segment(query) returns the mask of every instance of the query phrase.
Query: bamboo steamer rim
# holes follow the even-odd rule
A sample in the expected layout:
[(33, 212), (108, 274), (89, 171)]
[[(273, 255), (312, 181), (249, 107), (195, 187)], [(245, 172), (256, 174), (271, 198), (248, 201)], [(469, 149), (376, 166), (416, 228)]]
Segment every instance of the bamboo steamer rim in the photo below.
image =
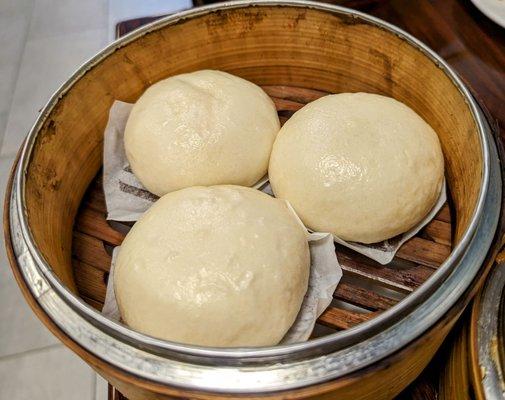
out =
[(505, 290), (505, 251), (497, 257), (495, 266), (482, 289), (477, 296), (472, 306), (468, 342), (470, 358), (470, 370), (476, 397), (480, 399), (493, 399), (503, 397), (505, 390), (505, 373), (504, 346)]
[[(136, 348), (154, 348), (160, 353), (168, 354), (173, 357), (174, 353), (186, 360), (191, 357), (210, 358), (214, 360), (222, 360), (231, 364), (249, 361), (253, 363), (305, 356), (312, 351), (323, 348), (335, 350), (366, 339), (354, 346), (361, 349), (370, 344), (372, 335), (389, 324), (388, 329), (375, 336), (373, 340), (389, 339), (387, 346), (380, 346), (371, 358), (355, 365), (355, 369), (387, 356), (419, 336), (437, 321), (456, 301), (473, 279), (484, 256), (478, 253), (475, 242), (473, 254), (464, 254), (478, 227), (485, 202), (489, 203), (488, 192), (490, 176), (490, 158), (486, 124), (468, 90), (457, 76), (443, 60), (418, 40), (392, 25), (371, 16), (341, 7), (302, 1), (261, 1), (240, 1), (209, 6), (177, 14), (152, 23), (113, 43), (81, 67), (53, 96), (31, 130), (21, 153), (20, 161), (16, 171), (11, 218), (19, 218), (19, 225), (13, 224), (12, 233), (26, 240), (27, 257), (42, 274), (49, 284), (52, 290), (64, 299), (66, 304), (91, 320), (103, 330)], [(482, 182), (477, 203), (468, 228), (448, 258), (424, 285), (406, 299), (380, 316), (355, 328), (304, 343), (257, 349), (216, 349), (188, 346), (157, 340), (138, 333), (108, 320), (70, 293), (53, 273), (34, 243), (24, 207), (24, 195), (25, 175), (37, 134), (45, 120), (61, 96), (65, 94), (81, 76), (117, 49), (149, 32), (165, 26), (177, 23), (185, 19), (217, 11), (249, 6), (280, 6), (307, 7), (331, 13), (348, 15), (394, 33), (422, 52), (444, 71), (465, 98), (476, 122), (481, 148), (483, 163)], [(467, 271), (453, 286), (448, 295), (438, 296), (438, 303), (431, 303), (431, 312), (425, 304), (420, 304), (425, 297), (441, 289), (435, 286), (451, 273), (455, 262), (466, 259)], [(425, 326), (416, 325), (416, 330), (405, 321), (400, 329), (397, 322), (414, 307)], [(496, 227), (497, 217), (493, 221), (492, 214), (480, 239), (484, 243), (490, 243)], [(392, 343), (388, 333), (401, 331), (403, 342)], [(343, 373), (335, 371), (324, 378), (329, 379)], [(290, 382), (293, 387), (307, 383)], [(492, 188), (499, 191), (500, 187), (497, 183)], [(494, 196), (499, 198), (500, 194), (495, 191)]]

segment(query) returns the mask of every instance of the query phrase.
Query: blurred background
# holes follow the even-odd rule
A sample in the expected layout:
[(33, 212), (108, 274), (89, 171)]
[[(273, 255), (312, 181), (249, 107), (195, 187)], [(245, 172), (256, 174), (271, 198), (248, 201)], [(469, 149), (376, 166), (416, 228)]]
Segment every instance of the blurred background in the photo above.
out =
[[(0, 0), (0, 195), (3, 200), (8, 173), (18, 149), (40, 110), (55, 90), (84, 62), (117, 37), (119, 22), (151, 16), (159, 16), (213, 1), (186, 0)], [(398, 25), (419, 37), (453, 65), (484, 99), (484, 103), (494, 114), (498, 124), (503, 126), (502, 113), (496, 113), (503, 105), (503, 60), (504, 31), (498, 24), (505, 23), (505, 1), (491, 0), (389, 1), (371, 0), (329, 1), (369, 12)], [(8, 265), (2, 240), (0, 247), (0, 399), (100, 400), (108, 398), (107, 383), (49, 333), (31, 311), (22, 297)], [(141, 23), (137, 20), (119, 27), (124, 31)], [(417, 18), (418, 24), (410, 24), (412, 15)], [(481, 13), (473, 3), (478, 4)], [(500, 8), (492, 9), (500, 3)]]

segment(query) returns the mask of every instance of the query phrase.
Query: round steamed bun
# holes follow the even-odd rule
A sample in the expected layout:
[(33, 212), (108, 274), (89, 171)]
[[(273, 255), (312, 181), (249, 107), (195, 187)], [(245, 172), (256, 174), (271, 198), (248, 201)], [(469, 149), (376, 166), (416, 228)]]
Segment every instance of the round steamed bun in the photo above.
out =
[(124, 138), (125, 151), (132, 170), (136, 176), (148, 190), (159, 196), (178, 189), (198, 185), (234, 184), (252, 186), (266, 174), (272, 145), (280, 126), (275, 106), (270, 98), (260, 87), (246, 80), (221, 71), (203, 70), (191, 73), (174, 76), (152, 85), (136, 102), (127, 121)]
[(437, 134), (423, 119), (407, 106), (391, 98), (368, 93), (343, 93), (323, 97), (307, 105), (294, 114), (281, 129), (273, 146), (269, 168), (270, 183), (276, 196), (289, 201), (306, 226), (317, 231), (329, 232), (345, 240), (366, 243), (378, 242), (405, 232), (421, 221), (434, 205), (440, 193), (444, 177), (444, 160)]
[(253, 189), (231, 186), (193, 187), (170, 193), (158, 200), (131, 229), (121, 246), (114, 272), (114, 288), (122, 319), (132, 328), (150, 335), (172, 341), (198, 345), (224, 347), (276, 345), (293, 323), (298, 313), (308, 285), (310, 257), (306, 232), (285, 202)]

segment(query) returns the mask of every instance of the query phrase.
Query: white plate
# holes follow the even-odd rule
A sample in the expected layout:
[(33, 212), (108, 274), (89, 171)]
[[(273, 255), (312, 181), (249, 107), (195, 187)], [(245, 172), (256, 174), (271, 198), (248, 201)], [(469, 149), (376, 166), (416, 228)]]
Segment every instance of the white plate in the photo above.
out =
[(501, 26), (505, 28), (505, 0), (472, 0), (473, 4), (483, 13), (489, 18)]

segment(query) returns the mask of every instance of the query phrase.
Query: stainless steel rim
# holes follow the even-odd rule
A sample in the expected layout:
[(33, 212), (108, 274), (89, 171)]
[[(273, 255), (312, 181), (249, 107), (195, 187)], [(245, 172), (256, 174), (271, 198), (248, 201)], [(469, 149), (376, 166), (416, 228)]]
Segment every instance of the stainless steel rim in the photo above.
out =
[[(81, 67), (53, 96), (30, 132), (20, 157), (12, 193), (11, 216), (11, 231), (16, 243), (15, 250), (22, 272), (36, 298), (53, 320), (71, 337), (91, 352), (121, 369), (158, 382), (205, 390), (240, 392), (278, 390), (310, 384), (337, 377), (375, 362), (399, 349), (420, 335), (444, 315), (468, 287), (475, 276), (490, 244), (497, 224), (501, 191), (496, 152), (486, 133), (489, 129), (469, 92), (448, 65), (421, 42), (388, 23), (355, 11), (339, 7), (304, 1), (267, 1), (263, 0), (225, 3), (184, 12), (153, 23), (116, 41)], [(223, 9), (252, 6), (259, 7), (277, 5), (314, 8), (332, 13), (345, 14), (379, 26), (401, 37), (432, 59), (453, 81), (467, 101), (479, 130), (483, 163), (482, 185), (469, 228), (448, 259), (424, 285), (406, 299), (379, 317), (352, 329), (304, 343), (260, 349), (218, 349), (187, 346), (155, 339), (138, 333), (105, 318), (68, 291), (54, 274), (36, 247), (29, 228), (24, 203), (24, 177), (36, 136), (45, 119), (59, 99), (86, 72), (118, 48), (149, 32), (185, 19)], [(286, 363), (277, 367), (271, 363), (281, 361)], [(433, 294), (429, 301), (423, 302), (429, 294)], [(482, 217), (484, 204), (487, 213)], [(478, 240), (472, 240), (477, 231)], [(453, 271), (454, 267), (459, 260), (459, 266)]]
[(497, 399), (505, 397), (505, 376), (503, 367), (505, 362), (499, 348), (503, 346), (504, 334), (503, 330), (505, 298), (505, 263), (496, 264), (486, 283), (482, 293), (477, 324), (477, 335), (478, 357), (479, 367), (482, 372), (482, 379), (481, 383), (486, 399)]

